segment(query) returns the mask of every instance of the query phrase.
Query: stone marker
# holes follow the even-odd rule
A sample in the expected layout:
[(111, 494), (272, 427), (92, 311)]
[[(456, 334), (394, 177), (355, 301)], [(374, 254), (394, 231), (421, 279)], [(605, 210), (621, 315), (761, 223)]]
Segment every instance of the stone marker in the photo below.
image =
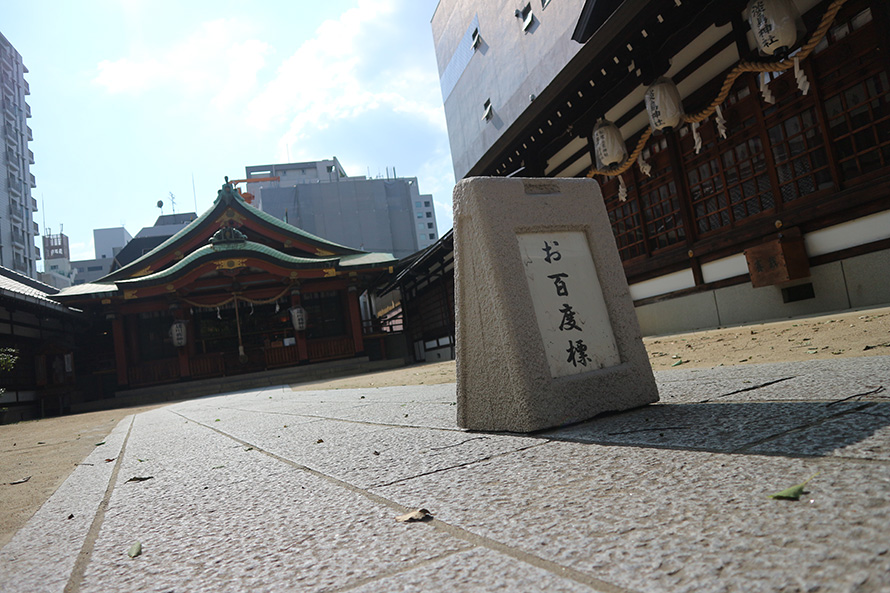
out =
[(658, 401), (658, 393), (598, 183), (588, 179), (473, 178), (460, 181), (454, 189), (455, 292), (458, 425), (471, 430), (529, 432), (589, 419), (602, 412), (624, 410)]

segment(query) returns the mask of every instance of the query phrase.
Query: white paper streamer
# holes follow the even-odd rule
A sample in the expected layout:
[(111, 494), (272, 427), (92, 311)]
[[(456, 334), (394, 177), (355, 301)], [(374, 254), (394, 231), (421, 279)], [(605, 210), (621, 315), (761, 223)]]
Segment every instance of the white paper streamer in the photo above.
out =
[(764, 102), (772, 104), (775, 102), (775, 99), (768, 87), (767, 83), (767, 79), (768, 73), (762, 71), (760, 79), (760, 91), (762, 95)]
[(621, 202), (625, 202), (627, 198), (627, 189), (623, 178), (620, 174), (618, 177), (619, 183), (619, 191), (618, 195)]
[(727, 134), (726, 121), (722, 113), (720, 106), (718, 105), (715, 110), (716, 116), (716, 123), (719, 136), (723, 139), (727, 139)]
[(810, 84), (804, 72), (800, 67), (799, 61), (799, 57), (794, 57), (794, 62), (795, 78), (799, 89), (803, 95), (807, 94), (810, 87)]
[(691, 125), (691, 130), (693, 135), (694, 141), (694, 145), (695, 153), (698, 154), (700, 153), (702, 146), (702, 140), (698, 132), (699, 123), (694, 121)]
[(643, 157), (641, 153), (637, 160), (638, 165), (641, 172), (648, 177), (651, 177), (651, 166)]

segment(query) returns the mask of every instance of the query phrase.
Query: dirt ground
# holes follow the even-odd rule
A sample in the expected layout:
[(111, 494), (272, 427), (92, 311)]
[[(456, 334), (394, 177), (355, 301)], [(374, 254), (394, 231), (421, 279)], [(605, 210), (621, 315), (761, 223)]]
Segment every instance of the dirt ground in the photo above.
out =
[[(674, 367), (702, 367), (879, 355), (890, 355), (890, 307), (885, 307), (770, 323), (646, 338), (644, 340), (654, 370), (662, 370)], [(158, 407), (153, 406), (90, 413), (0, 426), (0, 548), (6, 543), (106, 435), (126, 416)], [(455, 381), (455, 362), (420, 364), (378, 373), (292, 386), (294, 390), (337, 389), (449, 383)], [(26, 482), (13, 484), (28, 477)]]

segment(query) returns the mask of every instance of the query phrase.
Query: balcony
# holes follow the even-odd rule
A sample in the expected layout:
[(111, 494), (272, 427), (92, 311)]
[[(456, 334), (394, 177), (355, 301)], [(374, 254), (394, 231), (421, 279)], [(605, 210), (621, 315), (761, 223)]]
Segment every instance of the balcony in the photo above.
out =
[(28, 181), (31, 188), (35, 188), (36, 186), (36, 180), (34, 175), (29, 173), (28, 176)]
[(30, 88), (29, 84), (26, 79), (23, 84), (24, 88), (24, 94), (26, 95), (30, 95)]
[(11, 235), (12, 240), (13, 244), (19, 246), (23, 248), (26, 246), (25, 237), (24, 233), (23, 233), (17, 228), (13, 227)]
[(39, 227), (37, 222), (32, 222), (32, 231), (34, 235), (39, 235), (40, 231)]
[(20, 224), (22, 223), (24, 214), (24, 209), (20, 206), (10, 201), (9, 208), (9, 214), (12, 219)]
[(31, 200), (31, 208), (33, 212), (37, 212), (38, 210), (38, 204), (36, 199), (32, 197)]
[(26, 103), (25, 104), (25, 116), (26, 118), (30, 118), (32, 117), (31, 110), (30, 106)]
[(35, 164), (34, 154), (33, 151), (29, 150), (27, 150), (28, 158), (30, 164)]
[(21, 187), (21, 183), (16, 180), (10, 176), (8, 179), (8, 191), (10, 195), (16, 198), (21, 199), (23, 195)]
[(31, 128), (28, 126), (26, 126), (27, 136), (28, 141), (33, 141), (33, 134)]
[(9, 147), (7, 149), (7, 165), (9, 168), (17, 173), (20, 171), (20, 157), (16, 151)]

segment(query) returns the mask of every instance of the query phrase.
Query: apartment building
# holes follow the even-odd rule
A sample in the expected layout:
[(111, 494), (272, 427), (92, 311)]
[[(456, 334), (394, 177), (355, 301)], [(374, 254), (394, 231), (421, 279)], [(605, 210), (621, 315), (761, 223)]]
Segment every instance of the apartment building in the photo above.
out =
[(28, 71), (22, 62), (22, 57), (4, 36), (0, 33), (0, 110), (2, 114), (2, 148), (0, 152), (0, 265), (33, 278), (37, 276), (36, 263), (40, 258), (40, 252), (35, 243), (35, 238), (39, 233), (39, 228), (33, 217), (38, 208), (36, 200), (32, 196), (32, 189), (37, 185), (34, 176), (30, 171), (30, 165), (34, 163), (34, 156), (27, 144), (34, 138), (26, 120), (32, 116), (25, 97), (30, 94), (29, 86), (24, 76)]

